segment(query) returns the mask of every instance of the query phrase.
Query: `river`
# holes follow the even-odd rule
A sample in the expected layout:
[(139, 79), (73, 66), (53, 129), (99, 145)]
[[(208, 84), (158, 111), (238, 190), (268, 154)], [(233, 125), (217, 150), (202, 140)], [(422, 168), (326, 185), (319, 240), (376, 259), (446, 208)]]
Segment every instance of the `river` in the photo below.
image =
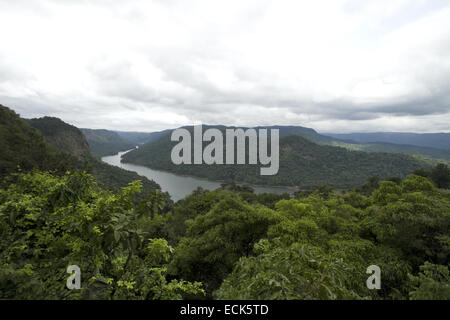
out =
[[(221, 182), (204, 179), (188, 176), (177, 175), (166, 171), (156, 170), (143, 166), (127, 163), (123, 163), (120, 161), (122, 155), (129, 151), (124, 151), (115, 155), (102, 157), (103, 162), (119, 167), (126, 170), (135, 172), (140, 175), (152, 180), (153, 180), (161, 186), (162, 191), (168, 192), (173, 200), (177, 201), (192, 193), (198, 187), (209, 190), (214, 190), (220, 187)], [(293, 191), (287, 188), (254, 186), (251, 186), (257, 194), (262, 193), (274, 193), (279, 194), (287, 192), (291, 194)]]

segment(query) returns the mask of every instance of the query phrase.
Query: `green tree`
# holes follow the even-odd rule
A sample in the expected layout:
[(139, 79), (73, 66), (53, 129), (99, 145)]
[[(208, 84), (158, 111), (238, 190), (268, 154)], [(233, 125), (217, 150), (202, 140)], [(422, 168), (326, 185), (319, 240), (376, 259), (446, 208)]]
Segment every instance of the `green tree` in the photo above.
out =
[(409, 275), (410, 277), (411, 285), (413, 288), (410, 293), (410, 298), (413, 300), (450, 300), (450, 274), (448, 266), (440, 265), (435, 265), (427, 262), (420, 267), (420, 272), (417, 276)]
[(272, 211), (263, 207), (256, 207), (249, 205), (230, 192), (221, 191), (222, 199), (217, 202), (207, 214), (197, 216), (192, 220), (188, 220), (186, 236), (181, 239), (176, 248), (173, 259), (169, 269), (171, 273), (187, 280), (198, 280), (204, 283), (206, 290), (210, 293), (219, 287), (221, 282), (232, 269), (234, 264), (240, 257), (251, 254), (254, 243), (266, 234), (269, 225), (273, 223)]
[(448, 197), (437, 190), (427, 178), (411, 175), (399, 186), (391, 182), (383, 182), (381, 187), (372, 194), (373, 205), (365, 210), (364, 226), (371, 230), (378, 242), (391, 247), (399, 249), (415, 269), (425, 261), (432, 261), (437, 264), (449, 262), (450, 252), (442, 240), (442, 236), (447, 236), (450, 229), (450, 202)]
[(261, 240), (255, 247), (255, 252), (260, 254), (253, 257), (244, 257), (239, 260), (232, 272), (224, 281), (220, 288), (215, 294), (216, 299), (299, 299), (303, 300), (318, 299), (341, 299), (358, 298), (357, 294), (346, 287), (346, 274), (348, 267), (341, 258), (326, 254), (321, 248), (301, 243), (295, 243), (285, 248), (278, 242), (271, 243), (266, 240)]
[[(100, 189), (89, 175), (83, 172), (75, 172), (59, 177), (46, 173), (18, 174), (16, 183), (12, 184), (6, 189), (0, 189), (0, 233), (2, 237), (0, 244), (0, 298), (15, 299), (77, 299), (84, 298), (121, 299), (180, 299), (186, 294), (203, 294), (199, 282), (192, 283), (175, 279), (169, 281), (165, 278), (168, 261), (173, 250), (164, 239), (150, 239), (145, 231), (145, 222), (162, 207), (155, 198), (151, 204), (147, 200), (136, 206), (134, 199), (141, 187), (139, 182), (132, 183), (119, 194), (114, 194)], [(67, 290), (66, 285), (67, 274), (65, 269), (70, 265), (78, 265), (82, 273), (82, 290)]]
[(431, 176), (431, 178), (438, 188), (448, 189), (450, 185), (450, 168), (446, 165), (442, 163), (441, 163), (434, 167), (431, 171), (430, 178)]

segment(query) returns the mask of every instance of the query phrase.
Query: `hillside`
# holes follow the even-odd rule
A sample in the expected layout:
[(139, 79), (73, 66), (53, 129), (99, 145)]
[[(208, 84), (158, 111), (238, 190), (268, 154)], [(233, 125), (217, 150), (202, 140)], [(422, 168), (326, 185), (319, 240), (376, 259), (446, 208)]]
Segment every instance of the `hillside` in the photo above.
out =
[[(313, 129), (296, 126), (272, 126), (267, 128), (280, 129), (280, 136), (297, 135), (318, 144), (341, 147), (354, 151), (375, 152), (401, 153), (411, 155), (417, 155), (425, 158), (443, 160), (450, 163), (450, 134), (431, 134), (427, 135), (417, 134), (411, 134), (412, 139), (401, 139), (396, 137), (403, 137), (386, 133), (384, 139), (377, 140), (366, 139), (368, 140), (360, 139), (353, 140), (345, 135), (329, 135), (320, 134)], [(437, 146), (449, 146), (449, 148), (441, 148)], [(437, 163), (435, 160), (431, 163)]]
[[(391, 153), (369, 153), (357, 151), (350, 151), (344, 148), (317, 144), (297, 135), (285, 135), (280, 133), (280, 168), (278, 174), (274, 176), (260, 176), (259, 171), (260, 165), (174, 165), (171, 161), (170, 153), (176, 142), (171, 142), (169, 133), (156, 142), (145, 145), (124, 155), (123, 162), (127, 162), (146, 166), (156, 169), (167, 170), (179, 174), (184, 174), (218, 180), (230, 180), (264, 185), (297, 186), (304, 188), (310, 188), (316, 185), (327, 185), (339, 188), (346, 188), (363, 184), (371, 176), (377, 176), (381, 178), (393, 176), (403, 177), (415, 170), (421, 168), (429, 169), (431, 165), (407, 155)], [(224, 127), (219, 127), (222, 131)]]
[(104, 156), (117, 154), (118, 152), (128, 150), (134, 148), (135, 144), (129, 141), (124, 140), (119, 134), (113, 131), (101, 129), (88, 129), (82, 128), (81, 131), (84, 135), (86, 139), (89, 144), (92, 154), (97, 157), (100, 158)]
[[(256, 128), (279, 129), (280, 137), (291, 135), (299, 136), (318, 144), (345, 148), (352, 151), (377, 152), (400, 153), (419, 156), (425, 158), (438, 160), (446, 162), (450, 162), (450, 151), (443, 148), (433, 147), (436, 145), (431, 142), (430, 146), (426, 145), (414, 145), (406, 143), (400, 144), (401, 141), (395, 140), (389, 142), (389, 138), (382, 142), (377, 142), (367, 141), (367, 143), (363, 142), (349, 140), (344, 137), (340, 138), (338, 135), (334, 136), (328, 136), (317, 132), (314, 129), (300, 126), (268, 126), (266, 127), (254, 127)], [(156, 141), (173, 130), (162, 130), (164, 131), (150, 133), (136, 132), (126, 132), (116, 131), (122, 138), (136, 145), (140, 145)], [(450, 145), (450, 134), (435, 134), (439, 136), (441, 145)], [(204, 128), (213, 127), (223, 129), (226, 127), (218, 125), (214, 126), (207, 125), (203, 125)], [(435, 164), (439, 161), (431, 160), (430, 163)], [(429, 135), (433, 140), (435, 136)]]
[[(83, 134), (79, 129), (66, 123), (59, 119), (51, 121), (48, 121), (48, 117), (44, 117), (46, 130), (42, 132), (49, 143), (53, 145), (53, 141), (57, 141), (59, 143), (54, 145), (61, 151), (67, 149), (66, 145), (83, 145), (86, 141), (87, 150), (89, 153), (86, 157), (82, 157), (82, 160), (86, 162), (85, 165), (90, 171), (100, 186), (113, 191), (118, 191), (122, 188), (127, 186), (131, 181), (140, 180), (142, 181), (144, 193), (151, 190), (160, 189), (160, 186), (155, 182), (137, 174), (120, 168), (109, 165), (94, 157), (90, 154), (89, 147)], [(53, 132), (48, 138), (46, 134), (48, 132)], [(73, 141), (73, 137), (77, 137), (79, 141)], [(59, 136), (55, 136), (54, 132), (58, 132)], [(35, 119), (36, 123), (41, 119)], [(69, 138), (68, 139), (66, 144), (65, 138)], [(52, 125), (56, 126), (53, 130)]]
[[(368, 152), (381, 152), (400, 153), (419, 156), (430, 159), (441, 160), (445, 162), (450, 162), (450, 150), (439, 149), (435, 148), (423, 147), (412, 145), (403, 145), (391, 143), (379, 142), (375, 143), (369, 142), (370, 143), (356, 144), (352, 144), (347, 147), (351, 150), (356, 150)], [(436, 163), (436, 161), (431, 160), (431, 162)]]
[(62, 154), (54, 147), (47, 144), (41, 132), (30, 126), (29, 122), (21, 118), (12, 110), (4, 106), (0, 105), (0, 148), (2, 151), (0, 154), (0, 176), (2, 183), (6, 176), (19, 170), (24, 171), (28, 171), (33, 169), (46, 170), (51, 170), (62, 173), (67, 170), (74, 169), (79, 165), (74, 157)]
[(44, 136), (48, 143), (57, 147), (61, 151), (69, 153), (78, 157), (86, 157), (90, 155), (90, 151), (88, 143), (83, 135), (78, 128), (64, 122), (58, 118), (52, 117), (45, 117), (37, 119), (31, 119), (27, 120), (31, 126), (40, 131)]
[(99, 186), (113, 191), (117, 191), (126, 186), (132, 181), (141, 180), (143, 185), (143, 196), (146, 192), (161, 188), (158, 184), (133, 172), (128, 171), (109, 165), (91, 156), (89, 146), (84, 136), (78, 128), (68, 124), (57, 118), (45, 117), (39, 119), (25, 120), (20, 118), (15, 112), (8, 108), (0, 105), (0, 147), (3, 151), (0, 156), (0, 175), (2, 179), (18, 170), (27, 171), (34, 169), (45, 171), (55, 171), (62, 174), (68, 170), (82, 169), (92, 173)]
[(325, 133), (322, 134), (337, 139), (346, 140), (353, 143), (390, 143), (404, 145), (409, 145), (430, 148), (450, 150), (450, 133), (427, 133), (423, 134), (413, 133), (391, 132), (374, 132), (370, 133), (351, 133), (347, 134)]

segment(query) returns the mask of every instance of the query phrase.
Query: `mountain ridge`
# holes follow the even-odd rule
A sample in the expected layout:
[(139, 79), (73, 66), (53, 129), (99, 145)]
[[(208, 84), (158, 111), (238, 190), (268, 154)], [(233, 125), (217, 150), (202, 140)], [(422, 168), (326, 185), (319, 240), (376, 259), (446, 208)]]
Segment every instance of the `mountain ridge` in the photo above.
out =
[(403, 145), (410, 145), (440, 149), (450, 150), (450, 133), (443, 132), (431, 133), (394, 132), (355, 132), (353, 133), (347, 133), (343, 134), (335, 133), (322, 133), (322, 134), (330, 137), (349, 141), (353, 141), (356, 143), (391, 143)]

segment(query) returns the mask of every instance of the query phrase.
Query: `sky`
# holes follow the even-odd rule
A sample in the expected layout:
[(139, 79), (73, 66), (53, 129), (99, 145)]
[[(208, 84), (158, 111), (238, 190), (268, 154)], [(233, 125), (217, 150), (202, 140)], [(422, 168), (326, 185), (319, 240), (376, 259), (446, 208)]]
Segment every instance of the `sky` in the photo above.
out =
[(313, 128), (320, 132), (362, 132), (385, 131), (412, 132), (450, 132), (450, 0), (318, 0), (313, 1), (289, 0), (189, 0), (92, 0), (0, 0), (0, 103), (11, 108), (25, 118), (54, 116), (78, 127), (134, 131), (153, 131), (201, 123), (245, 126), (286, 125), (299, 125)]

